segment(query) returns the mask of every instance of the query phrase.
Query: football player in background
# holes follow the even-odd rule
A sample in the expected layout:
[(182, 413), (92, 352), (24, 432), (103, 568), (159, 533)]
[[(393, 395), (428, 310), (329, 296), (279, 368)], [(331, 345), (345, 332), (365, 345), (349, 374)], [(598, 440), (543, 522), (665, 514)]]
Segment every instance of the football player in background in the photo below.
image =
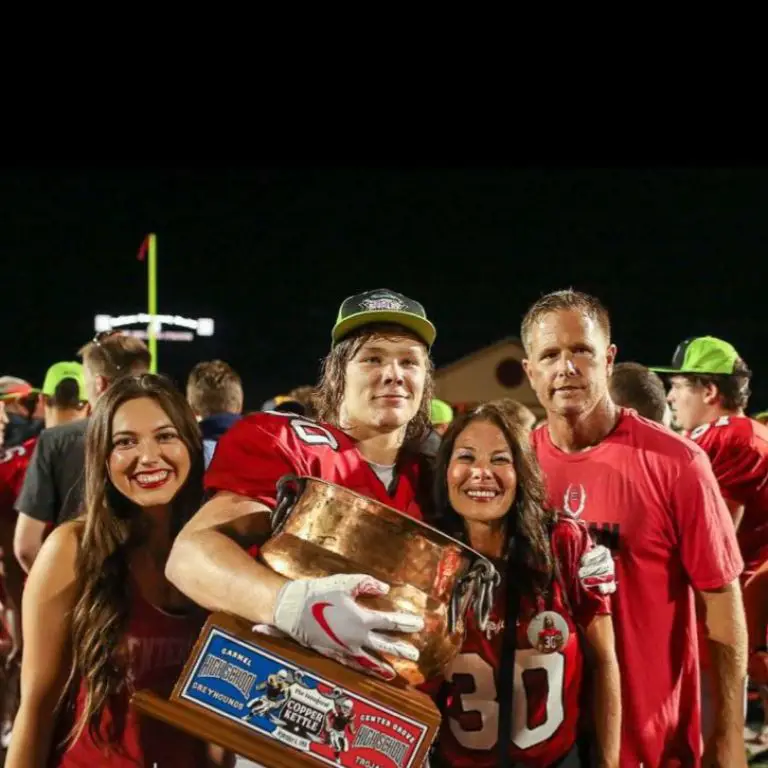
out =
[[(768, 427), (744, 415), (750, 396), (751, 370), (729, 342), (710, 336), (686, 339), (678, 345), (670, 366), (653, 368), (671, 377), (668, 398), (675, 420), (686, 436), (698, 444), (708, 455), (721, 492), (732, 515), (740, 550), (745, 564), (741, 579), (742, 587), (768, 558)], [(712, 695), (711, 664), (706, 643), (700, 644), (702, 673), (702, 720), (705, 736), (714, 726)], [(768, 724), (768, 697), (761, 686), (765, 717)], [(750, 655), (756, 648), (749, 647)]]

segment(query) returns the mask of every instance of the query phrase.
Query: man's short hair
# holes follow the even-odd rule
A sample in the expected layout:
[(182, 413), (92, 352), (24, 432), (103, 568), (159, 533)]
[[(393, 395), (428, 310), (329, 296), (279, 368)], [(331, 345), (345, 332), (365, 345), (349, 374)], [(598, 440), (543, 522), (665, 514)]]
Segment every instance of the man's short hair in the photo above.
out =
[(537, 422), (536, 416), (531, 409), (519, 401), (510, 398), (506, 398), (502, 401), (507, 410), (515, 421), (521, 424), (528, 430), (532, 430)]
[(610, 341), (610, 320), (608, 311), (599, 299), (588, 294), (568, 288), (564, 290), (552, 292), (538, 299), (528, 310), (521, 323), (521, 338), (526, 354), (530, 354), (530, 338), (533, 327), (544, 315), (557, 311), (568, 310), (578, 311), (590, 318), (599, 326), (604, 333), (608, 341)]
[(95, 338), (83, 346), (78, 352), (84, 364), (91, 373), (113, 380), (124, 375), (132, 375), (146, 372), (150, 369), (151, 357), (149, 350), (142, 340), (134, 336), (115, 331), (97, 334)]
[(243, 392), (241, 378), (232, 367), (225, 362), (220, 360), (200, 362), (194, 366), (187, 379), (187, 399), (194, 412), (203, 418), (219, 413), (241, 413), (243, 408)]
[(662, 380), (658, 375), (641, 364), (634, 362), (623, 362), (614, 365), (613, 373), (609, 381), (609, 391), (612, 400), (618, 405), (634, 409), (643, 417), (659, 423), (663, 423), (666, 407), (666, 391)]
[(77, 410), (82, 409), (89, 402), (81, 396), (81, 389), (80, 384), (76, 379), (67, 377), (60, 380), (56, 385), (52, 395), (44, 395), (46, 405), (50, 407), (62, 409), (73, 409)]

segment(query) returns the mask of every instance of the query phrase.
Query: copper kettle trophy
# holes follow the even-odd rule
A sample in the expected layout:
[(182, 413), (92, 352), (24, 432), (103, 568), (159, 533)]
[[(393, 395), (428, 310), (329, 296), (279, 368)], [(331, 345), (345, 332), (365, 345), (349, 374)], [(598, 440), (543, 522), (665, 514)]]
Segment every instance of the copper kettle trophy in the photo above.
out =
[(250, 622), (222, 613), (212, 613), (202, 630), (168, 701), (146, 690), (135, 693), (131, 703), (140, 711), (270, 767), (333, 765), (415, 768), (423, 764), (440, 725), (440, 714), (429, 697), (414, 687), (438, 675), (459, 651), (464, 638), (466, 612), (472, 604), (481, 626), (487, 617), (499, 575), (491, 563), (469, 547), (434, 528), (353, 491), (316, 478), (287, 475), (278, 483), (278, 502), (272, 516), (272, 536), (259, 551), (259, 560), (289, 579), (321, 577), (339, 573), (366, 573), (392, 586), (387, 596), (357, 598), (361, 604), (372, 608), (421, 614), (426, 624), (421, 632), (399, 635), (421, 651), (417, 662), (382, 654), (398, 674), (391, 683), (361, 674), (289, 640), (253, 633)]

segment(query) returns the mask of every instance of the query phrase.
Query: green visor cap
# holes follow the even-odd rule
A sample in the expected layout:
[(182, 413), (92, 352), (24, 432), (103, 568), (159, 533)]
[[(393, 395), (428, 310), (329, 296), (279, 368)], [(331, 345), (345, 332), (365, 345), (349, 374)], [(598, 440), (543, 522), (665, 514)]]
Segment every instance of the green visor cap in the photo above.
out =
[(46, 374), (43, 385), (42, 392), (45, 396), (51, 397), (55, 396), (56, 388), (60, 382), (66, 379), (73, 379), (77, 382), (79, 395), (79, 399), (83, 401), (87, 400), (83, 370), (83, 366), (79, 362), (73, 361), (63, 361), (52, 364)]
[(653, 371), (670, 374), (713, 374), (730, 375), (734, 373), (734, 367), (740, 355), (730, 343), (712, 336), (705, 336), (687, 339), (679, 344), (673, 356), (671, 366), (663, 367), (650, 367)]
[(427, 318), (425, 310), (421, 304), (398, 293), (387, 289), (377, 289), (348, 297), (341, 305), (336, 322), (332, 331), (332, 347), (353, 331), (368, 324), (389, 323), (399, 325), (414, 333), (430, 348), (437, 336), (436, 328)]

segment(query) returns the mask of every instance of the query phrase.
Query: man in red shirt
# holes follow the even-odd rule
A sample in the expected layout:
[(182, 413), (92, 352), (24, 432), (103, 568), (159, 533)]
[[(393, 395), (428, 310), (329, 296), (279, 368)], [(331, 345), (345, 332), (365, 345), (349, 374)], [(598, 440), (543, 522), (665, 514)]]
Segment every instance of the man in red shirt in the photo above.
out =
[(678, 426), (708, 454), (722, 493), (734, 519), (739, 544), (745, 565), (741, 582), (746, 581), (768, 557), (768, 427), (746, 416), (745, 411), (749, 401), (751, 372), (730, 343), (710, 336), (685, 340), (678, 346), (671, 366), (652, 369), (670, 375), (668, 399)]
[(700, 697), (694, 595), (700, 595), (706, 607), (706, 624), (717, 680), (718, 723), (705, 748), (704, 764), (737, 768), (746, 765), (743, 737), (743, 689), (746, 665), (746, 632), (738, 578), (743, 566), (730, 519), (705, 453), (696, 445), (612, 402), (607, 388), (617, 349), (610, 341), (609, 314), (596, 298), (568, 289), (539, 298), (524, 317), (521, 336), (527, 355), (523, 365), (549, 420), (533, 433), (533, 443), (545, 476), (551, 503), (586, 521), (602, 543), (610, 545), (617, 557), (617, 590), (613, 602), (618, 657), (622, 673), (622, 730), (621, 765), (627, 768), (688, 767), (701, 765)]
[(286, 474), (307, 475), (327, 480), (388, 504), (419, 519), (432, 491), (424, 455), (437, 447), (425, 445), (434, 434), (429, 425), (432, 367), (428, 353), (437, 332), (419, 303), (385, 288), (350, 297), (342, 303), (332, 334), (332, 348), (325, 361), (318, 399), (320, 422), (290, 413), (262, 412), (243, 418), (221, 438), (204, 482), (214, 496), (179, 533), (167, 563), (167, 577), (189, 597), (210, 610), (222, 610), (263, 625), (272, 625), (302, 644), (351, 667), (392, 680), (394, 669), (368, 652), (381, 651), (415, 660), (419, 653), (412, 644), (396, 640), (380, 631), (420, 632), (424, 620), (412, 614), (369, 611), (353, 599), (359, 594), (384, 594), (390, 587), (366, 575), (353, 574), (289, 581), (254, 559), (248, 550), (263, 543), (270, 535), (270, 512), (275, 506), (277, 481)]
[[(745, 410), (749, 402), (751, 371), (733, 346), (726, 341), (709, 336), (686, 339), (678, 345), (670, 366), (653, 369), (670, 376), (668, 399), (676, 421), (685, 436), (697, 443), (708, 455), (722, 494), (733, 518), (739, 546), (745, 565), (741, 580), (742, 586), (768, 558), (768, 427), (746, 416)], [(712, 682), (711, 673), (702, 677), (702, 708), (705, 736), (713, 717), (709, 693)], [(709, 670), (710, 664), (706, 647), (701, 647), (702, 667)], [(750, 643), (750, 653), (757, 651)]]
[(21, 602), (24, 580), (24, 573), (14, 555), (13, 540), (17, 514), (14, 508), (37, 438), (31, 438), (21, 444), (6, 448), (4, 444), (5, 428), (8, 422), (4, 399), (0, 398), (0, 556), (2, 560), (2, 572), (0, 576), (0, 585), (3, 593), (0, 598), (4, 615), (2, 621), (5, 626), (0, 629), (0, 635), (7, 631), (10, 644), (8, 658), (15, 658), (21, 649)]

